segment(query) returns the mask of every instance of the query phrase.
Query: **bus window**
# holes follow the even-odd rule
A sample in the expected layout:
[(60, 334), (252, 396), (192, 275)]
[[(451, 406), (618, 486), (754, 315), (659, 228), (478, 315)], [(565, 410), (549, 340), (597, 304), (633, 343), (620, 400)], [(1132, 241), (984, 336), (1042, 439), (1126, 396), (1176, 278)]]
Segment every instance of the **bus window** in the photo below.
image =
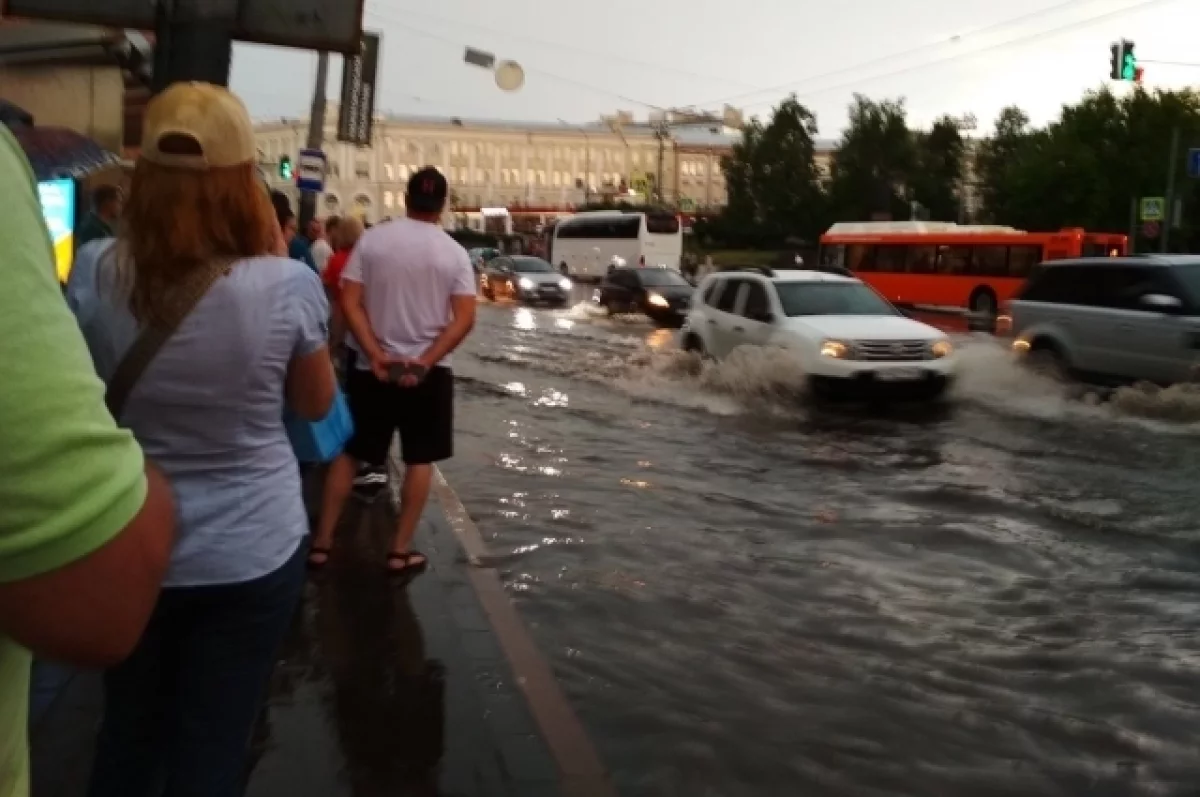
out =
[(934, 273), (937, 250), (935, 246), (929, 245), (910, 246), (907, 263), (909, 273), (926, 274)]
[(973, 273), (977, 275), (999, 277), (1007, 276), (1007, 271), (1008, 248), (1002, 245), (980, 245), (975, 247), (972, 259)]
[(846, 250), (845, 245), (835, 244), (833, 245), (825, 245), (821, 247), (820, 256), (820, 262), (821, 266), (833, 266), (845, 268)]
[(636, 239), (639, 237), (641, 225), (641, 217), (636, 215), (626, 216), (609, 221), (607, 226), (609, 231), (608, 235), (598, 237), (609, 237), (623, 239)]
[(872, 261), (873, 247), (861, 244), (852, 244), (847, 247), (847, 261), (846, 266), (851, 272), (868, 271), (874, 270)]
[(1088, 240), (1083, 243), (1081, 253), (1083, 257), (1104, 257), (1107, 253), (1107, 248), (1105, 243), (1091, 240)]
[(970, 270), (972, 247), (959, 245), (938, 246), (938, 259), (936, 265), (937, 273), (954, 276), (967, 274)]
[(1012, 246), (1009, 251), (1008, 276), (1023, 279), (1028, 277), (1034, 266), (1043, 260), (1041, 247), (1036, 245), (1026, 245), (1022, 246)]
[(906, 245), (886, 244), (875, 246), (874, 265), (874, 271), (893, 273), (904, 273), (906, 269), (905, 262), (907, 250)]
[(679, 221), (676, 216), (669, 214), (652, 214), (648, 213), (646, 216), (647, 232), (651, 234), (668, 234), (673, 235), (679, 233)]

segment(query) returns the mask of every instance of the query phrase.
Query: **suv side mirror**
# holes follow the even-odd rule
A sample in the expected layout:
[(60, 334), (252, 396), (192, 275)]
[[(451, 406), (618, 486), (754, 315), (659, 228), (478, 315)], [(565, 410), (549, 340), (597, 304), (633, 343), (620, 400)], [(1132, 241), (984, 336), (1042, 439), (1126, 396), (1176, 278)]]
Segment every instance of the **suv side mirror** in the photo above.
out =
[(1163, 313), (1171, 313), (1179, 311), (1183, 305), (1182, 301), (1176, 297), (1163, 294), (1148, 294), (1140, 297), (1139, 304), (1142, 308)]

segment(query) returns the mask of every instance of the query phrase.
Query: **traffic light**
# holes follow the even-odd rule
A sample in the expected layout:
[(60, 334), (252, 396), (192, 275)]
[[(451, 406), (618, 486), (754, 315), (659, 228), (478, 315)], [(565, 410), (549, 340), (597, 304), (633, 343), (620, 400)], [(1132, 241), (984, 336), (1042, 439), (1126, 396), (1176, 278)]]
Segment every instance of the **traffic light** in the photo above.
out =
[(1141, 70), (1138, 66), (1133, 42), (1125, 40), (1113, 43), (1110, 48), (1111, 57), (1110, 62), (1110, 78), (1114, 80), (1140, 82)]
[(1121, 79), (1127, 81), (1133, 81), (1136, 79), (1138, 70), (1137, 65), (1137, 60), (1134, 51), (1134, 43), (1129, 41), (1123, 41)]
[(293, 165), (290, 157), (286, 156), (281, 156), (279, 163), (279, 177), (285, 180), (291, 180), (293, 177)]

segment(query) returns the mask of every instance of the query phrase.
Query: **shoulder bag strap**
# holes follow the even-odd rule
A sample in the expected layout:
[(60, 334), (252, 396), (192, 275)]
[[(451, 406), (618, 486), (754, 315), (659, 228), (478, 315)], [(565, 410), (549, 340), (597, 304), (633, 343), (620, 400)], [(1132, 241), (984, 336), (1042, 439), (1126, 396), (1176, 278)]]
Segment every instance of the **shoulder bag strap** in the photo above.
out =
[(107, 386), (106, 403), (113, 418), (119, 421), (129, 395), (143, 373), (162, 347), (175, 332), (217, 280), (229, 273), (233, 261), (225, 259), (211, 262), (199, 270), (182, 286), (174, 307), (162, 323), (149, 325), (143, 329), (121, 360)]

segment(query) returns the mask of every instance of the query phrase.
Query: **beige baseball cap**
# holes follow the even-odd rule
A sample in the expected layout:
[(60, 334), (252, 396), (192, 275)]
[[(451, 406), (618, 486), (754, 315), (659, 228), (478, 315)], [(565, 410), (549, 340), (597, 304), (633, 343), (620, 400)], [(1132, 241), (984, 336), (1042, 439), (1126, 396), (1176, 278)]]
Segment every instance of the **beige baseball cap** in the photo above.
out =
[[(241, 100), (223, 87), (202, 82), (185, 82), (171, 85), (151, 100), (147, 107), (143, 128), (143, 141), (140, 156), (150, 162), (169, 167), (198, 170), (230, 167), (256, 162), (257, 149), (248, 112)], [(200, 151), (184, 154), (174, 151), (164, 151), (164, 141), (178, 137), (193, 140)]]

